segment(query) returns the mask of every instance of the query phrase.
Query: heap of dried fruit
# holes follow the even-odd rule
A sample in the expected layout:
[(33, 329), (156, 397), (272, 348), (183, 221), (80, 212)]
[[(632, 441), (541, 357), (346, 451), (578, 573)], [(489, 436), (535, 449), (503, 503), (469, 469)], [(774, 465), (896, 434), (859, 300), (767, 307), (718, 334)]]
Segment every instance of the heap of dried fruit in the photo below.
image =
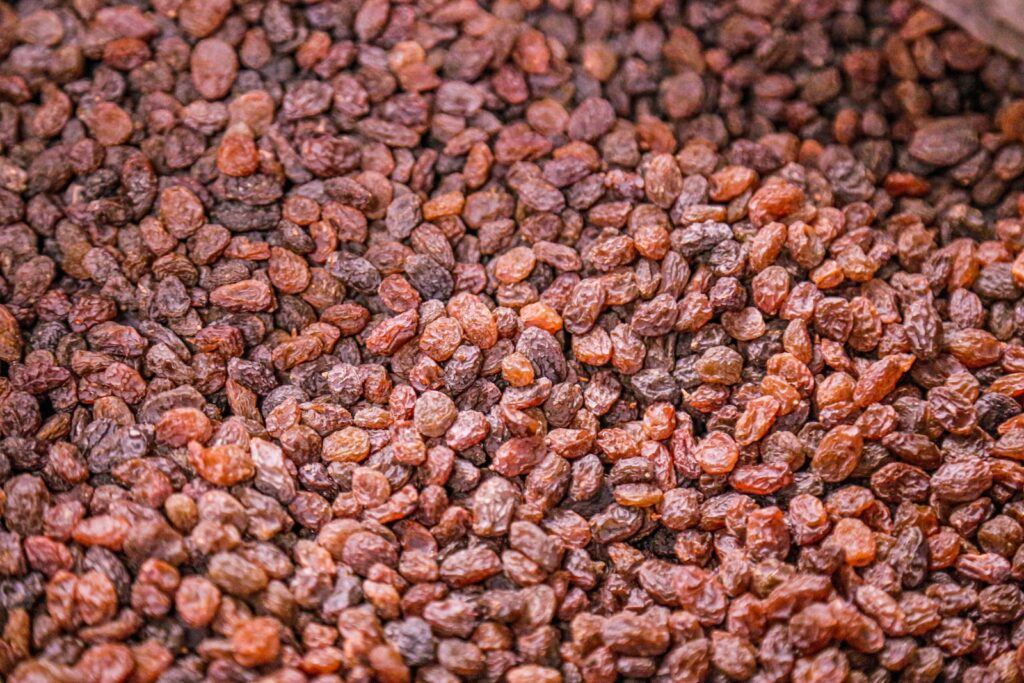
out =
[(1021, 683), (1024, 659), (1024, 68), (907, 0), (430, 0), (24, 2), (0, 7), (0, 673), (9, 683), (608, 682), (619, 680), (849, 683)]

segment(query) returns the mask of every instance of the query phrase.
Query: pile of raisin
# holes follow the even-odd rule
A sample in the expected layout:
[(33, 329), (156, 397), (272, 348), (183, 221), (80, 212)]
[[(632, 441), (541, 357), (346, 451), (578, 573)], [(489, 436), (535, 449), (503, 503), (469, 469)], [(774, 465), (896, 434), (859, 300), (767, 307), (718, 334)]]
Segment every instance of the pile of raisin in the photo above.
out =
[(11, 683), (701, 683), (1023, 683), (1024, 659), (1024, 67), (913, 0), (24, 0), (0, 6), (0, 680)]

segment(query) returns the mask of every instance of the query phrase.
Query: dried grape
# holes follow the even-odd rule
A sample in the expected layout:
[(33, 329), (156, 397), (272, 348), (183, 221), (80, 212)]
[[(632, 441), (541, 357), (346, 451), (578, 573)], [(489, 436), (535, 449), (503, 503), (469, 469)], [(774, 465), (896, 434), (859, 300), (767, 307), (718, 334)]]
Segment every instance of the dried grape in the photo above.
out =
[(0, 681), (106, 683), (507, 681), (514, 683), (637, 681), (1019, 681), (1023, 670), (1024, 488), (1024, 83), (1020, 64), (916, 1), (689, 1), (245, 3), (216, 0), (13, 4), (0, 12)]

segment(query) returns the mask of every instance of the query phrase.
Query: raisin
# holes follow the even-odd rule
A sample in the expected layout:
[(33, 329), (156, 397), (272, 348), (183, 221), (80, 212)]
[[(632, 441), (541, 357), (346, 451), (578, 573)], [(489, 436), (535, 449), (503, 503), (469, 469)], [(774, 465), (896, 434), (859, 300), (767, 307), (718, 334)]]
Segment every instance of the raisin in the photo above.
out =
[(362, 2), (338, 14), (336, 3), (159, 0), (144, 4), (0, 9), (0, 220), (0, 617), (0, 680), (33, 681), (351, 680), (668, 681), (1016, 680), (1022, 599), (1024, 450), (1024, 358), (1019, 333), (1024, 285), (1024, 110), (1017, 62), (928, 8), (812, 2), (659, 3), (499, 4)]

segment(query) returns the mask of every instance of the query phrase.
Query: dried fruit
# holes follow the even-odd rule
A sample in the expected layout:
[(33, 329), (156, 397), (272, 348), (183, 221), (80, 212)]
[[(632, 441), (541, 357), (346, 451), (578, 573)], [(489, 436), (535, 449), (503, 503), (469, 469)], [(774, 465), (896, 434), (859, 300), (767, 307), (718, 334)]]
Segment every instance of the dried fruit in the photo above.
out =
[(1024, 505), (1024, 349), (1024, 103), (1021, 65), (929, 9), (906, 2), (524, 2), (261, 2), (178, 0), (129, 3), (22, 3), (0, 14), (0, 681), (119, 683), (414, 681), (813, 681), (1018, 681), (1024, 662)]

